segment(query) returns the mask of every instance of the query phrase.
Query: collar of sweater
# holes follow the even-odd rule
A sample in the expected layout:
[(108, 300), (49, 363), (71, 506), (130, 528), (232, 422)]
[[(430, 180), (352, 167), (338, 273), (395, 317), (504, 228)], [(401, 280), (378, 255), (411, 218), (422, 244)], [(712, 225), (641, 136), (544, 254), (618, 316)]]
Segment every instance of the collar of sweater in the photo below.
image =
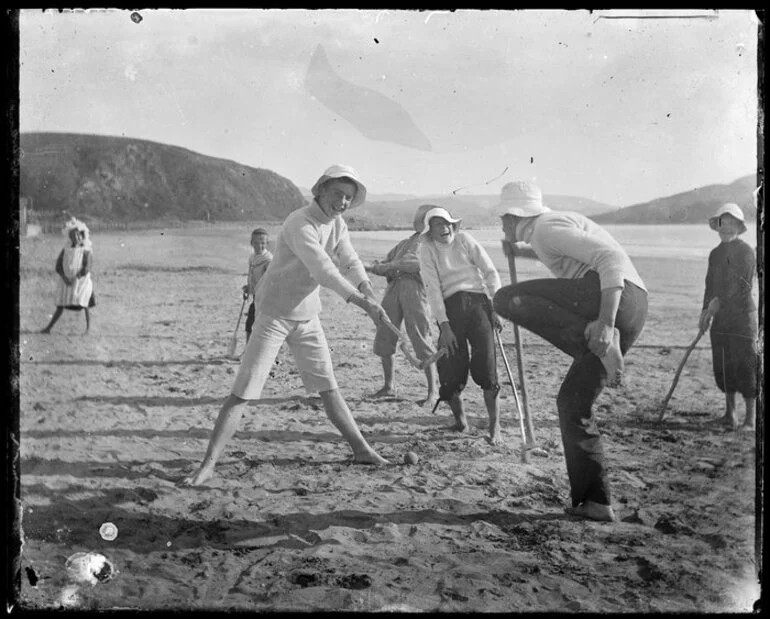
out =
[(316, 199), (313, 200), (308, 207), (308, 211), (313, 217), (319, 221), (324, 224), (328, 224), (332, 222), (335, 218), (339, 217), (343, 214), (334, 214), (330, 216), (325, 213), (322, 209)]

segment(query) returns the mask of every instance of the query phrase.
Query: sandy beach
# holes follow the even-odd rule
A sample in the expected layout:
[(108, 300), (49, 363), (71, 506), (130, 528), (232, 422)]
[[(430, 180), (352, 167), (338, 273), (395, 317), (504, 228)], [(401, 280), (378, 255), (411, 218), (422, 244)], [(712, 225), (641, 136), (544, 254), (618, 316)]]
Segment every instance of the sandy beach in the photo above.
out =
[[(425, 378), (397, 354), (398, 396), (384, 401), (366, 397), (382, 385), (380, 360), (372, 354), (373, 326), (363, 312), (324, 290), (322, 318), (341, 389), (365, 437), (392, 464), (380, 468), (353, 465), (349, 448), (314, 399), (307, 399), (289, 351), (281, 351), (262, 400), (253, 403), (206, 487), (182, 488), (177, 482), (200, 463), (220, 405), (229, 392), (239, 361), (225, 354), (241, 305), (250, 226), (94, 233), (96, 306), (91, 334), (83, 338), (84, 316), (67, 311), (49, 336), (38, 333), (54, 311), (55, 264), (64, 236), (20, 239), (20, 457), (23, 540), (21, 607), (32, 608), (398, 612), (749, 612), (759, 595), (756, 535), (756, 434), (729, 431), (713, 423), (722, 413), (723, 399), (712, 378), (708, 336), (693, 350), (662, 423), (656, 414), (686, 347), (695, 335), (706, 260), (647, 259), (634, 262), (651, 291), (648, 327), (629, 355), (624, 386), (601, 393), (595, 411), (605, 443), (618, 523), (587, 522), (565, 514), (569, 491), (554, 399), (570, 359), (523, 331), (528, 396), (539, 452), (523, 464), (516, 409), (502, 360), (499, 364), (504, 444), (492, 447), (485, 440), (487, 420), (480, 389), (471, 383), (464, 392), (471, 429), (464, 435), (450, 430), (451, 414), (443, 403), (434, 415), (416, 404), (425, 394)], [(65, 566), (74, 553), (99, 553), (112, 567), (94, 584), (77, 581)], [(355, 244), (363, 260), (380, 259), (391, 244), (385, 241)], [(515, 375), (514, 331), (508, 322), (501, 335)], [(114, 539), (104, 539), (99, 528), (109, 522), (117, 529)], [(416, 466), (402, 462), (407, 450), (420, 456)], [(535, 272), (525, 264), (518, 275), (525, 278)], [(379, 295), (385, 279), (372, 277)], [(241, 322), (238, 351), (245, 345)]]

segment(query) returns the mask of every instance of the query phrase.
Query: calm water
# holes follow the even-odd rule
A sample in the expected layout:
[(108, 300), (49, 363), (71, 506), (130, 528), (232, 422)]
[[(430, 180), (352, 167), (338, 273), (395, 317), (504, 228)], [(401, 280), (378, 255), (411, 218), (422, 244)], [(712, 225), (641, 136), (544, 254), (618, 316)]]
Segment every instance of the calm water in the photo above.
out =
[[(669, 258), (691, 260), (706, 260), (710, 251), (719, 243), (718, 235), (706, 225), (606, 225), (605, 227), (620, 243), (632, 258)], [(400, 240), (408, 236), (408, 231), (352, 231), (351, 236), (356, 249), (362, 254), (375, 249), (381, 250), (384, 246), (386, 251)], [(497, 253), (502, 235), (500, 228), (470, 229), (469, 231), (490, 253)], [(740, 237), (755, 249), (757, 245), (756, 224), (748, 224), (748, 231)]]

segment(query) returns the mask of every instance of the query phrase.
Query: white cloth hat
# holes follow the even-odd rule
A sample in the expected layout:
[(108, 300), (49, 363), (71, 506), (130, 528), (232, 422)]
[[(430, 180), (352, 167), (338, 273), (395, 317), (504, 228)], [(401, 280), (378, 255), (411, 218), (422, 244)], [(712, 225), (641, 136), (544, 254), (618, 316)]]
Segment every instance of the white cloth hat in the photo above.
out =
[(522, 181), (516, 181), (505, 184), (501, 191), (501, 202), (494, 207), (495, 212), (500, 216), (507, 214), (513, 215), (519, 217), (533, 217), (552, 210), (542, 204), (542, 194), (540, 188), (533, 183)]
[(316, 198), (318, 197), (320, 188), (327, 180), (346, 177), (356, 184), (357, 188), (356, 194), (351, 203), (350, 208), (356, 207), (365, 201), (367, 191), (366, 188), (359, 178), (358, 172), (353, 168), (349, 166), (336, 164), (329, 167), (318, 180), (314, 185), (311, 190), (312, 195)]
[(730, 215), (737, 219), (741, 223), (742, 233), (747, 231), (747, 227), (746, 229), (744, 214), (738, 205), (734, 203), (726, 203), (717, 209), (716, 213), (709, 218), (709, 225), (711, 229), (716, 230), (718, 229), (719, 218), (723, 215)]
[(430, 220), (435, 217), (439, 217), (453, 224), (459, 224), (462, 220), (458, 218), (453, 218), (451, 214), (447, 209), (440, 207), (433, 207), (425, 213), (424, 220), (424, 224), (422, 232), (424, 234), (428, 232), (430, 228)]

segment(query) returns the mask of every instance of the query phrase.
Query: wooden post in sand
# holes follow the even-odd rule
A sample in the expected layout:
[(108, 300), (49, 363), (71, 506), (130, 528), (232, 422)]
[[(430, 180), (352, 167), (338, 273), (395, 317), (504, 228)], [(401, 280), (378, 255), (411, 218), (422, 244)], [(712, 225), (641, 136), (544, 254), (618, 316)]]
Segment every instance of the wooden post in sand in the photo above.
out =
[[(521, 402), (524, 415), (525, 430), (526, 436), (526, 444), (533, 445), (535, 441), (533, 426), (528, 405), (528, 400), (525, 375), (524, 374), (524, 356), (521, 341), (519, 327), (517, 324), (513, 323), (515, 345), (519, 379), (521, 392)], [(515, 260), (514, 249), (509, 241), (505, 240), (502, 242), (508, 247), (504, 247), (508, 263), (511, 285), (517, 284), (517, 276)]]

